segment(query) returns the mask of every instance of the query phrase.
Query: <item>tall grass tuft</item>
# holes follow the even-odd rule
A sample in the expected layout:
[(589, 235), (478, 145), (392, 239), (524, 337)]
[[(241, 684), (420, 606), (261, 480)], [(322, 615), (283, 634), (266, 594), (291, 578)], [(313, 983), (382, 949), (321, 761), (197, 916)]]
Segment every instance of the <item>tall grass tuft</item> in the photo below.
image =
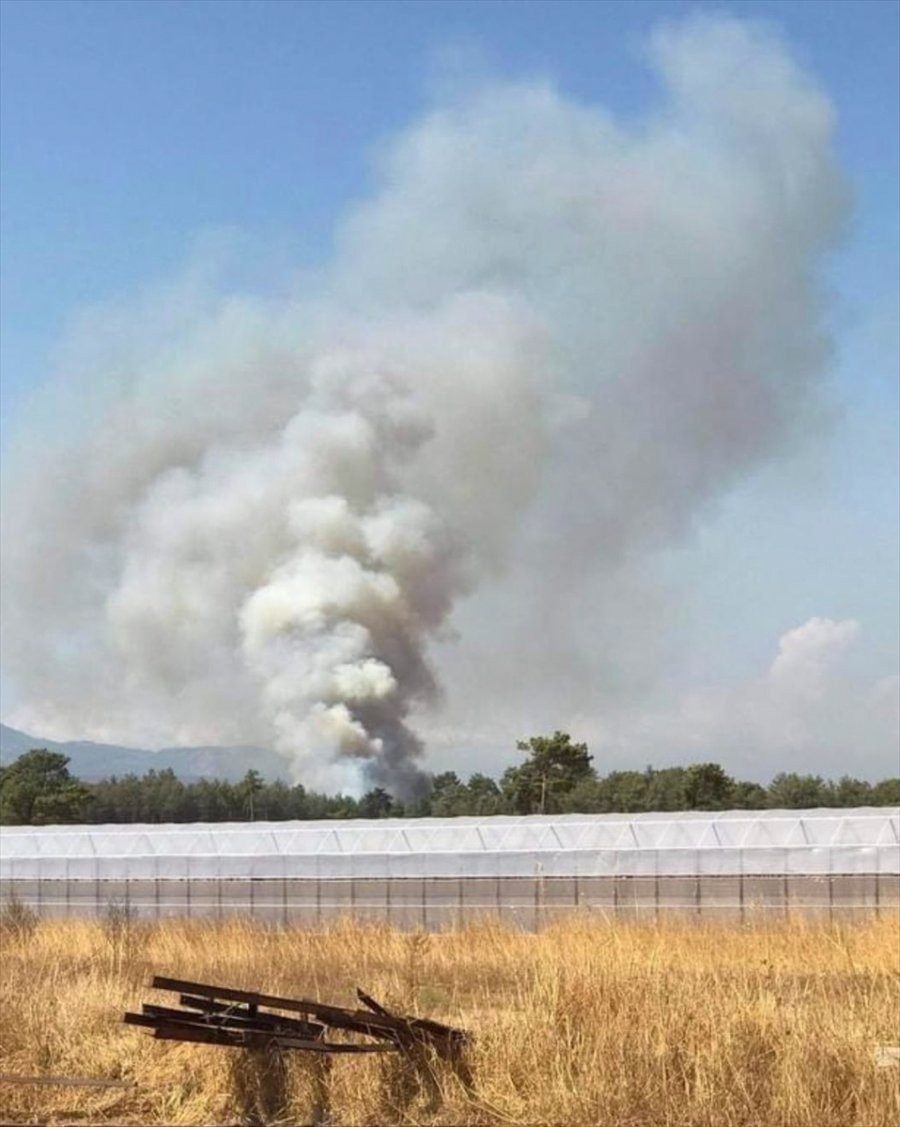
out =
[(0, 907), (0, 944), (5, 936), (20, 942), (27, 940), (33, 933), (37, 927), (39, 921), (36, 912), (28, 905), (23, 903), (13, 891)]

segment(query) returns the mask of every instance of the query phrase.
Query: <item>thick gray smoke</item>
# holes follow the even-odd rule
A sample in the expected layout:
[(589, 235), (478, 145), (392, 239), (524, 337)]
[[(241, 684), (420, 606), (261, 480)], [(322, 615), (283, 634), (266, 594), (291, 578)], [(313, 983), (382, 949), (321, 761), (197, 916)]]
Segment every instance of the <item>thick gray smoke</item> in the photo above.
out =
[(305, 783), (356, 788), (364, 776), (402, 792), (415, 789), (422, 746), (410, 724), (411, 713), (439, 697), (428, 645), (449, 631), (456, 602), (484, 578), (522, 565), (522, 553), (546, 557), (548, 587), (585, 572), (615, 572), (623, 562), (683, 535), (707, 504), (783, 443), (815, 410), (815, 385), (826, 355), (815, 275), (843, 214), (843, 190), (832, 159), (830, 105), (773, 38), (734, 22), (702, 18), (657, 34), (650, 51), (664, 97), (652, 116), (622, 124), (597, 107), (576, 104), (545, 83), (494, 86), (433, 110), (384, 152), (377, 191), (342, 223), (332, 266), (287, 298), (218, 297), (198, 278), (131, 310), (88, 316), (72, 343), (51, 403), (69, 402), (71, 438), (58, 456), (31, 435), (7, 483), (5, 660), (21, 703), (13, 722), (43, 733), (166, 742), (275, 742)]

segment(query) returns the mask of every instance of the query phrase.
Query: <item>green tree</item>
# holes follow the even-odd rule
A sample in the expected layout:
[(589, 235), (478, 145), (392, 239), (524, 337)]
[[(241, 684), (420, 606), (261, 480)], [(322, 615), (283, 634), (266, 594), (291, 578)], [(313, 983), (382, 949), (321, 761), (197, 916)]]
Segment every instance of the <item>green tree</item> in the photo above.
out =
[(322, 816), (329, 819), (351, 819), (361, 817), (359, 803), (353, 796), (339, 794), (335, 796), (323, 796), (325, 811)]
[(369, 819), (387, 818), (392, 813), (393, 801), (392, 797), (383, 787), (376, 787), (363, 795), (358, 804), (358, 816)]
[(267, 784), (262, 793), (262, 800), (261, 805), (267, 819), (273, 821), (286, 820), (291, 817), (292, 792), (286, 783), (280, 780), (276, 780)]
[(529, 753), (525, 763), (518, 767), (509, 768), (504, 774), (501, 787), (505, 797), (514, 811), (521, 814), (554, 812), (559, 810), (563, 798), (578, 784), (593, 777), (592, 758), (585, 743), (573, 743), (569, 734), (557, 730), (552, 737), (535, 737), (517, 743), (518, 750)]
[(499, 786), (494, 779), (480, 773), (474, 773), (469, 779), (465, 788), (466, 796), (466, 808), (463, 813), (480, 816), (497, 814), (503, 812), (503, 800)]
[(432, 777), (431, 784), (431, 795), (439, 795), (442, 791), (456, 789), (462, 785), (461, 781), (458, 775), (455, 771), (446, 771), (437, 774)]
[(442, 771), (431, 780), (431, 791), (428, 801), (428, 813), (437, 818), (451, 818), (468, 813), (471, 800), (469, 793), (455, 771)]
[(768, 796), (766, 789), (757, 783), (746, 781), (737, 781), (733, 786), (731, 804), (734, 809), (762, 809), (767, 806)]
[(175, 823), (188, 820), (185, 808), (185, 786), (170, 767), (159, 771), (151, 769), (147, 772), (142, 781), (142, 804), (145, 810), (143, 820), (150, 822)]
[(307, 792), (302, 784), (296, 784), (290, 788), (289, 813), (288, 818), (302, 820), (308, 818)]
[(810, 809), (828, 805), (828, 794), (823, 780), (820, 776), (802, 775), (795, 773), (780, 773), (773, 778), (768, 788), (768, 807), (780, 809)]
[(556, 800), (560, 813), (599, 813), (605, 810), (602, 785), (601, 781), (592, 776), (581, 780), (565, 793), (558, 796)]
[(88, 788), (68, 772), (68, 756), (45, 749), (33, 749), (0, 770), (0, 822), (7, 824), (45, 824), (78, 822), (83, 819), (91, 797)]
[(192, 787), (198, 822), (210, 822), (227, 821), (233, 816), (231, 787), (227, 783), (214, 779), (200, 778)]
[(409, 799), (403, 805), (403, 816), (412, 818), (432, 816), (432, 812), (431, 797), (429, 793), (421, 794)]
[(719, 764), (713, 763), (691, 764), (686, 770), (684, 778), (684, 792), (687, 809), (698, 810), (723, 810), (731, 805), (734, 781)]
[(648, 778), (646, 773), (638, 771), (615, 771), (601, 779), (598, 786), (599, 812), (641, 812), (647, 809), (647, 800)]
[(900, 805), (900, 777), (884, 779), (872, 787), (871, 803), (876, 806), (895, 805)]
[(686, 792), (687, 772), (685, 768), (675, 767), (656, 770), (648, 766), (645, 771), (646, 785), (643, 801), (645, 810), (664, 811), (677, 811), (686, 809), (688, 804)]
[(254, 821), (257, 811), (257, 797), (263, 789), (264, 785), (262, 777), (259, 772), (254, 769), (249, 769), (239, 784), (239, 790), (244, 808), (250, 821)]
[(830, 782), (827, 786), (828, 804), (837, 807), (855, 807), (871, 805), (873, 787), (867, 782), (845, 775), (836, 782)]

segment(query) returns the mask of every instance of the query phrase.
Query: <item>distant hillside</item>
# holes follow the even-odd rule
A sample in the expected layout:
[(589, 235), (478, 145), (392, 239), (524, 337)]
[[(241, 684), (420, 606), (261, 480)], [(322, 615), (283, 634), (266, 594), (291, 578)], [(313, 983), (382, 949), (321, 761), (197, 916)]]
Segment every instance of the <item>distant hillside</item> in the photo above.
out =
[(87, 782), (114, 775), (119, 776), (130, 774), (142, 775), (151, 770), (173, 769), (182, 780), (189, 781), (205, 777), (238, 781), (252, 767), (269, 781), (286, 777), (285, 760), (273, 752), (249, 747), (204, 747), (168, 748), (155, 751), (82, 741), (61, 742), (27, 734), (0, 723), (0, 764), (6, 764), (32, 748), (45, 748), (65, 754), (70, 758), (69, 770)]

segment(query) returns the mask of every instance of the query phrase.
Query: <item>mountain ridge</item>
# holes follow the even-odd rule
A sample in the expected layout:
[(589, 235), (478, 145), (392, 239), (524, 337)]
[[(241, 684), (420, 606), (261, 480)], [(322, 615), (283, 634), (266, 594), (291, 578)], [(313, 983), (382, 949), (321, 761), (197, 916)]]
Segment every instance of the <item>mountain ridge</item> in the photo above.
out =
[(202, 778), (215, 778), (236, 782), (250, 769), (255, 769), (268, 781), (287, 779), (286, 760), (271, 750), (248, 747), (222, 747), (218, 746), (172, 747), (153, 750), (89, 741), (56, 741), (29, 734), (0, 723), (0, 765), (6, 765), (31, 749), (44, 748), (67, 755), (70, 761), (69, 769), (73, 775), (91, 782), (114, 775), (119, 776), (130, 774), (142, 775), (151, 770), (172, 769), (185, 783)]

